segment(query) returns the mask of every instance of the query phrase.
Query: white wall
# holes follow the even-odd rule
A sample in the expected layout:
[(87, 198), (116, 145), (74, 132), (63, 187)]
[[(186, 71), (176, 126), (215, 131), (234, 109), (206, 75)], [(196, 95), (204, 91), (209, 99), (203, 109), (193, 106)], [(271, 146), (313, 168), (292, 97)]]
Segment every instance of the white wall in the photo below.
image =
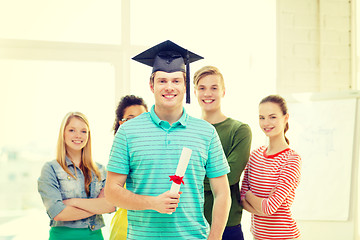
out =
[[(357, 69), (359, 54), (356, 54), (357, 37), (356, 36), (358, 23), (355, 16), (360, 12), (356, 10), (356, 1), (338, 0), (322, 0), (318, 1), (308, 0), (299, 1), (295, 0), (277, 0), (277, 37), (277, 44), (278, 48), (277, 55), (277, 91), (283, 94), (288, 94), (304, 92), (330, 93), (345, 92), (349, 90), (358, 90), (359, 84)], [(355, 141), (352, 165), (349, 217), (346, 221), (318, 220), (298, 220), (304, 239), (328, 239), (332, 240), (343, 239), (360, 239), (359, 228), (359, 179), (359, 166), (358, 142)], [(334, 198), (340, 198), (348, 196), (338, 196), (334, 191)]]
[(353, 47), (352, 36), (353, 34), (351, 12), (352, 8), (351, 1), (343, 0), (322, 0), (318, 1), (310, 0), (278, 0), (277, 5), (278, 31), (277, 35), (278, 47), (277, 57), (278, 61), (278, 77), (277, 88), (278, 92), (283, 93), (316, 92), (339, 91), (355, 89), (352, 79), (351, 51)]

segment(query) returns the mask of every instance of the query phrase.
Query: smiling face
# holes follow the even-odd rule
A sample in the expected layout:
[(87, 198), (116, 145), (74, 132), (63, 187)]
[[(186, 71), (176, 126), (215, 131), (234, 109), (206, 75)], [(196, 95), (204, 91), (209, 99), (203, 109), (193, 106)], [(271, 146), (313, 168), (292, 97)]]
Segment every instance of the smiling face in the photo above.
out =
[(122, 120), (119, 121), (119, 123), (120, 125), (127, 121), (132, 119), (136, 117), (145, 112), (146, 112), (146, 108), (142, 105), (132, 105), (130, 106), (125, 108)]
[(179, 71), (170, 73), (165, 72), (161, 71), (155, 72), (154, 82), (150, 84), (151, 91), (154, 93), (156, 107), (169, 110), (173, 110), (178, 108), (182, 110), (182, 105), (184, 97), (185, 91), (185, 82), (184, 73)]
[(225, 94), (225, 90), (222, 84), (221, 85), (220, 77), (217, 75), (212, 74), (203, 77), (199, 80), (195, 88), (195, 94), (198, 100), (200, 106), (203, 110), (208, 112), (212, 111), (216, 111), (220, 109), (221, 105), (221, 100), (224, 96)]
[(269, 138), (281, 136), (284, 137), (284, 132), (285, 126), (288, 121), (289, 114), (284, 115), (279, 105), (275, 103), (269, 102), (264, 102), (266, 103), (261, 103), (259, 106), (259, 123), (260, 127), (262, 130)]
[(65, 128), (64, 134), (64, 138), (65, 144), (67, 149), (71, 151), (81, 151), (86, 145), (88, 141), (88, 138), (89, 130), (85, 122), (76, 117), (72, 117), (69, 122), (67, 126)]

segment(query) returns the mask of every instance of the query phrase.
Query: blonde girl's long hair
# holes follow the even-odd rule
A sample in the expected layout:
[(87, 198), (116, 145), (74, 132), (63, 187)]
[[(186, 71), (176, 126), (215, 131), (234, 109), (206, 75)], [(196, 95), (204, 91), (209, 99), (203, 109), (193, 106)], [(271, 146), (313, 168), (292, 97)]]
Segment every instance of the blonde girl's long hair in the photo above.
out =
[(65, 128), (69, 123), (72, 118), (76, 118), (82, 121), (87, 125), (88, 131), (88, 139), (87, 143), (82, 150), (80, 166), (79, 166), (83, 173), (84, 174), (85, 190), (89, 197), (90, 192), (89, 187), (92, 180), (92, 172), (96, 175), (99, 181), (101, 180), (101, 176), (97, 166), (94, 162), (92, 158), (91, 147), (91, 133), (88, 120), (85, 115), (79, 112), (68, 112), (62, 121), (60, 128), (57, 145), (57, 158), (56, 156), (57, 161), (61, 166), (64, 170), (68, 174), (76, 180), (76, 170), (75, 173), (75, 177), (68, 168), (66, 162), (66, 145), (64, 139)]

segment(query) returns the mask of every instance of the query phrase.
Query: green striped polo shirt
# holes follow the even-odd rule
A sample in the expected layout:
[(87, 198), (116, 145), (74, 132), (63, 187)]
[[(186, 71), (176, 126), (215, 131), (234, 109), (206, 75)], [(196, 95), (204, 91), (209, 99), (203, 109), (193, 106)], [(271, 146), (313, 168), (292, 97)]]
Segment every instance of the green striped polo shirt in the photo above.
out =
[(171, 125), (167, 122), (159, 119), (155, 113), (153, 105), (150, 112), (144, 113), (121, 126), (114, 139), (107, 170), (113, 172), (127, 175), (126, 185), (127, 189), (137, 194), (155, 196), (159, 195), (170, 189), (172, 183), (169, 176), (174, 176), (183, 146), (192, 149), (192, 154), (186, 171), (183, 180), (185, 184), (181, 186), (180, 191), (182, 191), (178, 207), (173, 214), (162, 214), (152, 210), (128, 211), (128, 239), (206, 239), (209, 232), (209, 226), (203, 214), (204, 196), (204, 177), (215, 178), (229, 173), (229, 167), (216, 131), (214, 127), (206, 121), (189, 116), (183, 107), (183, 113), (180, 119)]

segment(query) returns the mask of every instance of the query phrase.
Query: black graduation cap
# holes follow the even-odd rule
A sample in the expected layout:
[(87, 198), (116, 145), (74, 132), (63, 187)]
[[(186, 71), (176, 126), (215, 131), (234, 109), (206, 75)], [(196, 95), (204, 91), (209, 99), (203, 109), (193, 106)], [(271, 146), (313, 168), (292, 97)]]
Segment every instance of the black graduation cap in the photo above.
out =
[(149, 66), (153, 67), (152, 72), (153, 73), (157, 71), (162, 71), (170, 73), (173, 72), (181, 71), (186, 73), (186, 103), (190, 103), (190, 68), (189, 64), (204, 58), (176, 44), (169, 40), (168, 40), (154, 46), (132, 58), (134, 60)]

